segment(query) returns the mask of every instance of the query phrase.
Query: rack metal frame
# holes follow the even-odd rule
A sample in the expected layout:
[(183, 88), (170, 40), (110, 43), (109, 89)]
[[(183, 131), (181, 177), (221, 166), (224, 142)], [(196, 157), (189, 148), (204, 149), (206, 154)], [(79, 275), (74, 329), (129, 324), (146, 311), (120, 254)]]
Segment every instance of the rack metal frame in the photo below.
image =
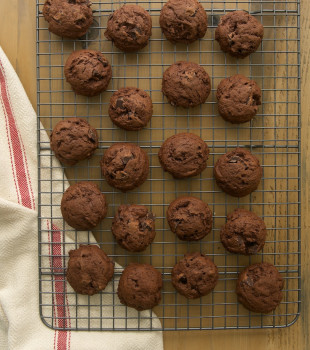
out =
[[(62, 219), (52, 213), (61, 204), (54, 199), (55, 192), (44, 192), (43, 187), (48, 181), (50, 189), (60, 180), (65, 190), (65, 175), (72, 182), (90, 179), (98, 184), (109, 201), (109, 215), (94, 233), (100, 246), (120, 265), (125, 266), (132, 261), (151, 263), (162, 272), (164, 283), (161, 303), (154, 310), (161, 322), (161, 327), (142, 326), (143, 318), (151, 320), (152, 313), (137, 318), (138, 330), (244, 329), (249, 328), (277, 328), (289, 326), (295, 322), (300, 312), (300, 245), (300, 67), (300, 15), (299, 0), (217, 0), (201, 1), (208, 14), (209, 27), (205, 38), (190, 45), (173, 45), (165, 39), (158, 24), (159, 13), (165, 1), (133, 1), (149, 11), (153, 21), (153, 34), (148, 46), (135, 54), (126, 54), (116, 49), (104, 36), (108, 15), (127, 1), (93, 1), (95, 23), (87, 35), (78, 41), (63, 39), (49, 33), (41, 12), (44, 0), (37, 0), (37, 87), (39, 182), (39, 244), (40, 314), (44, 323), (53, 329), (70, 330), (137, 330), (129, 325), (130, 313), (120, 316), (123, 326), (117, 326), (117, 315), (108, 327), (103, 312), (102, 292), (96, 302), (90, 297), (82, 303), (78, 295), (63, 288), (65, 296), (74, 295), (74, 302), (60, 307), (74, 309), (69, 319), (52, 311), (58, 298), (52, 283), (58, 278), (65, 285), (65, 268), (53, 269), (49, 267), (49, 259), (62, 259), (64, 267), (68, 258), (67, 249), (75, 249), (80, 244), (90, 242), (90, 232), (81, 242), (75, 230), (76, 244), (62, 241), (63, 250), (56, 256), (53, 249), (53, 240), (47, 241), (47, 231), (42, 222)], [(53, 179), (53, 163), (49, 143), (40, 136), (44, 128), (49, 134), (58, 121), (68, 116), (83, 116), (97, 128), (100, 138), (99, 149), (94, 157), (73, 167), (59, 167), (63, 174), (62, 180)], [(283, 303), (270, 315), (255, 314), (244, 309), (237, 301), (234, 288), (238, 274), (247, 264), (267, 260), (277, 266), (285, 281)], [(104, 152), (113, 142), (134, 141), (147, 151), (150, 159), (150, 173), (145, 185), (125, 195), (111, 188), (100, 175), (99, 160)], [(187, 110), (171, 107), (161, 93), (161, 80), (163, 72), (169, 65), (178, 60), (189, 60), (201, 64), (209, 73), (212, 84), (212, 91), (206, 103), (199, 107)], [(158, 148), (169, 135), (185, 131), (196, 133), (208, 143), (211, 151), (207, 169), (199, 176), (185, 180), (175, 180), (161, 169), (157, 157)], [(233, 198), (221, 192), (213, 180), (212, 169), (217, 157), (238, 146), (247, 148), (259, 158), (265, 173), (258, 190), (244, 198)], [(110, 61), (113, 71), (113, 78), (108, 90), (97, 98), (87, 98), (75, 95), (65, 81), (63, 71), (65, 60), (72, 51), (81, 48), (89, 48), (101, 50)], [(256, 80), (262, 89), (262, 104), (257, 115), (250, 123), (234, 126), (224, 122), (218, 114), (216, 104), (216, 87), (221, 79), (239, 72)], [(221, 15), (237, 9), (247, 10), (264, 24), (265, 32), (263, 43), (256, 53), (243, 60), (232, 58), (222, 52), (214, 39), (214, 31)], [(131, 254), (118, 247), (110, 231), (111, 222), (119, 203), (134, 203), (147, 205), (155, 214), (157, 234), (154, 243), (142, 254)], [(219, 240), (219, 231), (228, 213), (238, 206), (252, 210), (265, 220), (268, 231), (266, 244), (262, 252), (249, 258), (226, 253)], [(202, 251), (212, 258), (218, 266), (220, 276), (218, 285), (212, 293), (196, 300), (188, 300), (176, 293), (170, 283), (170, 270), (186, 251)], [(165, 217), (167, 206), (175, 197), (190, 194), (205, 200), (213, 210), (214, 222), (212, 233), (200, 242), (180, 242), (169, 230)], [(136, 86), (144, 89), (151, 95), (154, 106), (154, 115), (148, 126), (141, 132), (126, 132), (112, 125), (107, 113), (109, 96), (121, 86)], [(113, 283), (113, 309), (120, 306)], [(50, 160), (50, 167), (41, 164), (44, 156)], [(115, 282), (119, 277), (122, 269), (116, 269)], [(98, 310), (97, 316), (92, 316), (91, 310)], [(58, 229), (64, 233), (64, 225)]]

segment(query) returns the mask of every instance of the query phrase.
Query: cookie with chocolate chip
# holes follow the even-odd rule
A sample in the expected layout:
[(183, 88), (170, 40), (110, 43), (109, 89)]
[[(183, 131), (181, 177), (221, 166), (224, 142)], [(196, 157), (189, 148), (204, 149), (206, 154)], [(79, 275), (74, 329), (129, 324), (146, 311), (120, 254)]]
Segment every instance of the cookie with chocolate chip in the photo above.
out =
[(193, 62), (180, 61), (173, 64), (164, 71), (162, 82), (162, 91), (172, 106), (180, 106), (184, 108), (194, 107), (204, 103), (207, 99), (211, 90), (211, 84), (209, 76), (203, 67)]
[(132, 252), (139, 252), (145, 250), (148, 245), (152, 243), (156, 235), (155, 228), (155, 217), (144, 205), (120, 205), (112, 223), (112, 232), (118, 244), (125, 249)]
[(90, 230), (96, 227), (105, 217), (107, 213), (107, 204), (105, 196), (100, 190), (96, 184), (87, 181), (83, 181), (72, 185), (64, 192), (61, 203), (61, 210), (64, 220), (72, 227), (78, 230)]
[(66, 274), (67, 280), (76, 293), (87, 295), (94, 295), (105, 289), (107, 285), (112, 278), (114, 273), (114, 263), (105, 253), (105, 252), (95, 245), (81, 245), (78, 249), (69, 251), (69, 259)]
[(90, 158), (98, 147), (98, 135), (96, 129), (91, 126), (85, 119), (73, 117), (58, 122), (54, 128), (50, 136), (50, 141), (51, 149), (53, 150), (56, 157), (59, 161), (66, 165), (74, 165), (78, 162)]
[(100, 164), (101, 164), (102, 175), (104, 176), (108, 184), (124, 192), (131, 190), (139, 186), (146, 181), (149, 171), (149, 160), (145, 151), (141, 149), (138, 145), (130, 143), (116, 143), (106, 150)]
[(266, 226), (263, 220), (254, 213), (247, 210), (238, 208), (227, 216), (227, 221), (220, 231), (220, 238), (223, 245), (229, 252), (237, 254), (250, 255), (258, 253), (263, 247), (265, 243), (267, 233)]
[(113, 42), (117, 48), (123, 51), (128, 52), (138, 51), (146, 46), (152, 33), (152, 22), (150, 14), (144, 9), (142, 7), (135, 4), (126, 4), (113, 12), (108, 19), (107, 28), (104, 35), (105, 35), (107, 39), (113, 41)]
[(122, 88), (115, 92), (112, 96), (110, 100), (109, 115), (113, 123), (119, 127), (123, 129), (131, 131), (135, 131), (143, 129), (148, 123), (152, 117), (153, 109), (152, 101), (149, 95), (143, 90), (137, 88), (131, 87)]
[(218, 102), (218, 109), (220, 114), (225, 120), (235, 124), (245, 123), (251, 120), (256, 114), (258, 110), (258, 106), (261, 105), (261, 90), (255, 81), (251, 80), (240, 74), (238, 74), (222, 80), (218, 86), (216, 95)]
[(44, 18), (49, 24), (49, 31), (59, 36), (69, 38), (76, 39), (81, 37), (86, 34), (89, 28), (93, 22), (93, 15), (91, 7), (91, 0), (46, 0), (44, 5), (42, 11)]
[(212, 228), (212, 213), (208, 205), (201, 200), (195, 197), (187, 196), (183, 196), (185, 197), (180, 197), (173, 201), (169, 206), (167, 212), (167, 218), (171, 231), (177, 235), (179, 239), (186, 241), (195, 241), (200, 240), (210, 233)]
[(222, 51), (229, 53), (231, 56), (239, 58), (244, 58), (257, 50), (263, 38), (264, 32), (264, 27), (257, 19), (245, 11), (233, 11), (221, 17), (219, 24), (215, 32), (215, 38), (218, 42)]
[(159, 24), (166, 38), (173, 43), (191, 43), (204, 36), (207, 30), (207, 15), (202, 5), (196, 0), (186, 0), (182, 1), (178, 0), (169, 0), (163, 7), (160, 13)]
[(192, 133), (179, 133), (168, 138), (162, 145), (158, 153), (159, 160), (161, 165), (164, 170), (170, 173), (173, 177), (178, 179), (191, 177), (199, 174), (206, 168), (209, 155), (209, 149), (206, 143), (198, 136)]
[(236, 148), (236, 149), (221, 156), (217, 161), (214, 168), (214, 174), (217, 185), (225, 192), (236, 197), (244, 197), (257, 189), (263, 174), (263, 170), (257, 157), (252, 154), (249, 150), (242, 148)]
[(90, 50), (84, 50), (74, 51), (68, 58), (65, 65), (64, 70), (66, 81), (70, 84), (72, 89), (78, 94), (91, 97), (101, 93), (107, 89), (112, 77), (112, 69), (108, 61), (100, 51)]
[(218, 279), (218, 271), (217, 267), (212, 260), (205, 255), (198, 252), (185, 254), (184, 258), (179, 261), (174, 267), (171, 274), (171, 280), (174, 287), (179, 293), (189, 299), (195, 299), (209, 294), (216, 286)]
[(148, 264), (132, 263), (124, 269), (119, 281), (117, 293), (121, 303), (127, 306), (134, 308), (139, 311), (150, 309), (159, 304), (161, 297), (161, 291), (163, 284), (161, 273), (152, 266)]
[(284, 280), (276, 267), (270, 263), (264, 262), (251, 265), (245, 268), (240, 274), (237, 281), (236, 290), (239, 302), (243, 304), (248, 310), (259, 313), (269, 313), (276, 309), (283, 297), (283, 293), (282, 290), (284, 286)]

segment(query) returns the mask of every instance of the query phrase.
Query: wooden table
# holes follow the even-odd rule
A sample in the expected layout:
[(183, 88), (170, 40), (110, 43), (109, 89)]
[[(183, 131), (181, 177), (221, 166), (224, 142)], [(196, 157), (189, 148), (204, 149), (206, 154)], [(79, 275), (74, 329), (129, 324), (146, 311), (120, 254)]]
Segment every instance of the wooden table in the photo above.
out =
[[(310, 243), (309, 232), (310, 225), (309, 206), (310, 163), (307, 158), (310, 154), (310, 143), (308, 132), (310, 125), (309, 111), (310, 107), (310, 89), (305, 87), (309, 78), (310, 42), (310, 0), (301, 0), (301, 48), (302, 52), (301, 61), (302, 94), (302, 215), (302, 309), (300, 318), (293, 326), (284, 329), (266, 330), (244, 330), (169, 332), (164, 332), (164, 342), (166, 350), (179, 349), (198, 349), (205, 348), (209, 350), (227, 349), (234, 350), (254, 348), (268, 350), (274, 349), (301, 350), (310, 348), (310, 317), (308, 313), (310, 309), (310, 280), (309, 276), (310, 260), (309, 248)], [(17, 72), (34, 107), (36, 107), (36, 79), (35, 58), (36, 48), (35, 43), (36, 39), (35, 0), (11, 0), (9, 1), (0, 1), (0, 11), (2, 20), (0, 24), (0, 43)]]

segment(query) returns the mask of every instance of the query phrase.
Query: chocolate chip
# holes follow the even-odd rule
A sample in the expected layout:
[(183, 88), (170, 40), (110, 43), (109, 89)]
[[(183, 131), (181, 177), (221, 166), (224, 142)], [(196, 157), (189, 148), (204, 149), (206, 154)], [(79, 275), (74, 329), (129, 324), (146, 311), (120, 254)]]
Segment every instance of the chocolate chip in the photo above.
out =
[(116, 108), (118, 108), (123, 109), (124, 105), (123, 104), (123, 99), (119, 98), (118, 100), (117, 98), (116, 104)]
[(128, 33), (131, 38), (135, 40), (136, 40), (137, 36), (135, 31), (129, 31)]
[(82, 18), (75, 21), (76, 26), (77, 25), (81, 25), (85, 22), (85, 18)]
[(183, 284), (187, 284), (187, 278), (184, 276), (183, 276), (179, 278), (179, 282), (181, 282)]

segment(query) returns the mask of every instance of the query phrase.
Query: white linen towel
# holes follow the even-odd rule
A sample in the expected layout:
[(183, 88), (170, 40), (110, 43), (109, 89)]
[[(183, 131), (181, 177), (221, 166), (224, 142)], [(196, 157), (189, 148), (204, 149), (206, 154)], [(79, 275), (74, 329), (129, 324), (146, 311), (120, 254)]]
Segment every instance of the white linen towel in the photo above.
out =
[[(163, 349), (162, 331), (129, 331), (125, 332), (113, 331), (72, 331), (54, 330), (44, 325), (40, 318), (39, 311), (38, 248), (38, 188), (36, 115), (15, 72), (1, 48), (0, 49), (0, 211), (0, 349), (25, 350), (47, 349), (70, 350), (119, 350), (158, 350)], [(75, 245), (75, 234), (68, 232), (65, 237), (57, 227), (62, 227), (62, 220), (50, 222), (46, 219), (43, 223), (46, 230), (44, 239), (48, 239), (51, 244), (44, 245), (42, 253), (57, 256), (49, 260), (51, 265), (43, 267), (55, 271), (64, 268), (61, 256)], [(63, 275), (54, 276), (54, 288), (56, 292), (54, 299), (54, 312), (58, 319), (58, 328), (75, 326), (73, 301), (74, 293), (66, 295), (63, 289), (73, 290), (65, 283)], [(160, 328), (160, 322), (154, 313), (150, 316), (150, 311), (140, 313), (140, 327), (148, 327), (151, 321), (154, 328)], [(104, 307), (101, 313), (107, 317), (112, 316), (113, 294), (103, 294)], [(128, 308), (128, 316), (134, 316), (129, 321), (128, 327), (137, 328), (137, 312), (133, 309)], [(54, 169), (52, 179), (62, 179), (63, 175), (60, 169)], [(124, 315), (126, 307), (118, 306), (114, 308), (115, 315)], [(59, 192), (58, 198), (52, 200), (61, 200), (62, 181), (59, 181), (59, 188), (52, 187), (54, 191)], [(61, 217), (58, 206), (53, 209), (53, 217)], [(49, 141), (45, 131), (40, 134), (41, 140)], [(51, 191), (48, 180), (43, 192)], [(81, 302), (89, 300), (87, 296), (79, 296)], [(112, 291), (113, 286), (111, 281), (106, 291)], [(79, 232), (77, 238), (83, 240), (83, 232)], [(51, 161), (59, 167), (59, 162), (55, 158)], [(123, 321), (116, 321), (121, 328)], [(90, 297), (96, 303), (97, 296)], [(66, 249), (62, 243), (64, 238), (66, 242)], [(89, 239), (95, 244), (94, 236)], [(112, 325), (105, 319), (108, 327)], [(44, 177), (44, 171), (40, 173)], [(84, 325), (79, 323), (79, 327)]]

